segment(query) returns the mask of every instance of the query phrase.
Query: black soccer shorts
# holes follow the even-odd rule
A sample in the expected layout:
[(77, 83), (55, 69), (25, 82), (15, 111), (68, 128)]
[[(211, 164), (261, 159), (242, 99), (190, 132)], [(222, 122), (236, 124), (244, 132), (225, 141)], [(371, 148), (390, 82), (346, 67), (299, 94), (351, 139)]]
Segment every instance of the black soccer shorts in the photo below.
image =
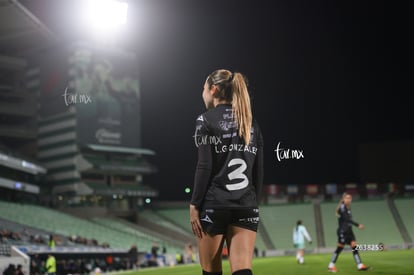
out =
[(257, 232), (258, 227), (259, 223), (259, 208), (226, 209), (216, 209), (208, 208), (206, 209), (201, 209), (200, 214), (200, 220), (203, 230), (207, 233), (211, 235), (226, 234), (229, 225), (240, 227)]
[(350, 245), (352, 241), (356, 241), (355, 235), (354, 234), (352, 230), (351, 230), (344, 232), (340, 230), (337, 230), (338, 242), (338, 243)]

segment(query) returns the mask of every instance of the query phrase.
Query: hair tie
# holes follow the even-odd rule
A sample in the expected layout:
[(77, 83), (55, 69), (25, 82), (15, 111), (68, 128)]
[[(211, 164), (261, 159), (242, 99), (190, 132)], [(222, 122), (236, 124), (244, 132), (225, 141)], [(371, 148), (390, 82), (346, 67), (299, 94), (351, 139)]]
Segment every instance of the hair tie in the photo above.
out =
[(233, 80), (235, 73), (231, 73), (231, 74), (228, 80), (230, 82)]

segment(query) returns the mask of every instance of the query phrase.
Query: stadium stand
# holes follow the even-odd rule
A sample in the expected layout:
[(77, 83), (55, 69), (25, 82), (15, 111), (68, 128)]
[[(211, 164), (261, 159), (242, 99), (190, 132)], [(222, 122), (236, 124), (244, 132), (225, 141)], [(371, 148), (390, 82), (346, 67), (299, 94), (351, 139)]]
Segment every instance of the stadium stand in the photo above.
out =
[[(268, 249), (272, 248), (270, 242), (268, 245), (265, 241), (262, 234), (265, 228), (262, 224), (262, 226), (259, 225), (259, 228), (256, 237), (256, 245), (255, 243), (256, 248), (260, 251), (264, 251)], [(260, 256), (260, 253), (259, 254)]]
[[(337, 243), (337, 239), (336, 232), (338, 225), (337, 217), (335, 214), (335, 210), (337, 206), (337, 203), (335, 203), (325, 202), (320, 204), (321, 213), (323, 229), (325, 241), (325, 246), (328, 247), (336, 247)], [(358, 219), (358, 215), (354, 213), (354, 219)]]
[[(172, 223), (157, 215), (154, 211), (150, 210), (143, 210), (139, 215), (137, 221), (132, 226), (137, 227), (144, 229), (151, 234), (158, 236), (164, 239), (173, 240), (176, 242), (180, 242), (186, 245), (190, 244), (194, 245), (196, 244), (196, 240), (193, 234), (191, 234)], [(142, 214), (145, 212), (147, 214)]]
[(0, 218), (0, 243), (6, 243), (10, 245), (25, 244), (47, 244), (49, 239), (50, 235), (54, 235), (54, 238), (57, 243), (64, 245), (70, 245), (70, 243), (66, 237), (64, 236), (57, 235), (52, 232), (44, 230), (40, 230), (32, 227), (26, 226), (7, 220)]
[(388, 196), (386, 199), (388, 206), (393, 218), (396, 225), (405, 244), (410, 244), (413, 242), (402, 218), (395, 204), (394, 198), (392, 196)]
[(0, 244), (0, 256), (10, 256), (11, 252), (11, 246), (7, 244)]
[(409, 234), (412, 240), (414, 239), (414, 212), (413, 214), (414, 206), (414, 199), (412, 198), (406, 198), (404, 199), (395, 199), (395, 204)]
[(168, 209), (159, 209), (155, 211), (158, 215), (162, 217), (166, 220), (174, 224), (189, 233), (192, 234), (189, 221), (189, 212), (188, 208), (172, 208)]
[(322, 215), (321, 210), (320, 201), (315, 201), (317, 202), (314, 202), (313, 206), (315, 218), (316, 238), (313, 238), (316, 240), (317, 246), (318, 247), (325, 247), (325, 241), (323, 228), (322, 219)]
[(111, 228), (117, 231), (123, 232), (134, 236), (140, 239), (142, 247), (149, 247), (155, 242), (162, 244), (166, 249), (168, 251), (176, 253), (179, 246), (181, 252), (184, 243), (174, 240), (168, 238), (164, 236), (157, 235), (154, 231), (152, 234), (146, 233), (144, 228), (138, 228), (138, 226), (131, 224), (126, 221), (122, 221), (116, 218), (93, 218), (93, 221), (105, 227)]
[[(136, 224), (113, 217), (95, 218), (88, 220), (82, 219), (45, 207), (0, 201), (0, 227), (20, 233), (27, 230), (46, 239), (51, 232), (60, 236), (64, 245), (68, 244), (79, 245), (70, 242), (71, 236), (81, 236), (85, 238), (94, 239), (100, 244), (108, 242), (111, 248), (122, 248), (127, 249), (135, 242), (140, 251), (150, 251), (154, 241), (167, 249), (168, 253), (182, 252), (185, 243), (195, 241), (189, 225), (188, 209), (186, 207), (162, 208), (154, 210), (147, 209), (139, 212), (138, 217), (141, 223)], [(261, 205), (260, 212), (262, 231), (266, 231), (266, 236), (262, 235), (260, 227), (257, 237), (256, 244), (260, 256), (262, 251), (277, 249), (293, 249), (292, 242), (292, 230), (298, 219), (302, 220), (313, 240), (313, 244), (307, 246), (314, 249), (317, 245), (317, 238), (323, 238), (325, 247), (332, 248), (336, 246), (337, 240), (336, 232), (337, 226), (337, 218), (335, 214), (336, 202), (321, 202), (320, 207), (320, 222), (316, 222), (314, 204), (309, 203), (274, 205)], [(354, 200), (352, 207), (354, 220), (365, 225), (365, 230), (354, 229), (358, 243), (363, 244), (371, 244), (400, 245), (404, 242), (386, 199), (378, 200), (360, 201)], [(395, 199), (396, 208), (411, 236), (414, 236), (414, 222), (412, 211), (414, 204), (414, 199)], [(324, 233), (317, 236), (317, 226), (321, 226)]]
[[(61, 235), (68, 236), (81, 236), (89, 239), (96, 240), (100, 244), (108, 243), (113, 248), (129, 248), (135, 242), (141, 251), (150, 251), (152, 243), (151, 241), (135, 233), (121, 231), (98, 224), (91, 221), (85, 220), (66, 214), (50, 209), (34, 205), (27, 205), (8, 202), (0, 201), (0, 217), (17, 223), (48, 231), (54, 232)], [(176, 249), (182, 250), (182, 247), (177, 247)], [(163, 243), (160, 239), (159, 243)]]
[(148, 209), (147, 209), (145, 210), (144, 210), (139, 213), (140, 217), (146, 220), (148, 220), (160, 226), (160, 227), (167, 228), (178, 233), (186, 235), (193, 238), (193, 234), (187, 230), (182, 228), (182, 227), (177, 225), (177, 224), (165, 219), (165, 218), (156, 211)]
[[(352, 213), (354, 221), (364, 224), (365, 229), (361, 230), (354, 228), (356, 239), (359, 244), (376, 244), (383, 243), (387, 245), (392, 244), (402, 244), (403, 242), (402, 238), (395, 223), (385, 200), (381, 200), (377, 201), (354, 201), (352, 204)], [(338, 224), (337, 223), (337, 218), (335, 215), (335, 210), (337, 206), (337, 203), (321, 203), (323, 227), (326, 247), (335, 247), (337, 243), (337, 237), (336, 232)]]

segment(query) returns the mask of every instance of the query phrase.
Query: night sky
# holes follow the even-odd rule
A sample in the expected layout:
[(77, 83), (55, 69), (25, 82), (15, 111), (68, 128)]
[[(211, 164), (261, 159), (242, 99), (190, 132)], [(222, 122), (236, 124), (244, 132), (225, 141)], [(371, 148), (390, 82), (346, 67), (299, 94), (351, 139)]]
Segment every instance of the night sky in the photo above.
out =
[[(223, 68), (244, 73), (249, 80), (253, 114), (261, 126), (265, 142), (265, 184), (316, 183), (359, 181), (358, 143), (412, 139), (412, 105), (408, 98), (411, 87), (412, 46), (409, 9), (401, 4), (386, 4), (381, 1), (247, 1), (234, 0), (220, 1), (139, 0), (130, 2), (128, 22), (129, 33), (122, 38), (122, 46), (136, 53), (139, 60), (143, 114), (143, 147), (156, 151), (157, 155), (148, 159), (159, 169), (158, 173), (144, 178), (145, 182), (160, 190), (160, 199), (190, 199), (183, 189), (192, 186), (196, 160), (196, 151), (192, 136), (197, 115), (205, 111), (201, 96), (204, 80), (215, 69)], [(76, 12), (68, 2), (38, 0), (27, 4), (49, 27), (69, 40), (78, 37), (70, 22)], [(279, 141), (284, 148), (303, 150), (305, 159), (277, 161), (275, 150)]]

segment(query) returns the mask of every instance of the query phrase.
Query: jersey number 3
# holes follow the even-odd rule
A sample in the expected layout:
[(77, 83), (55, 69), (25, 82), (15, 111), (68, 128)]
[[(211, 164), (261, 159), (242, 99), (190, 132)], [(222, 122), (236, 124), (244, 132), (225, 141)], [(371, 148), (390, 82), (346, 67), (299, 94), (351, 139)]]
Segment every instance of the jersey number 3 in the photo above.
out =
[(244, 188), (247, 187), (249, 182), (247, 176), (243, 173), (247, 170), (247, 166), (246, 162), (242, 159), (238, 158), (234, 158), (229, 162), (228, 167), (230, 167), (236, 165), (241, 165), (233, 171), (228, 174), (229, 181), (230, 180), (239, 179), (243, 180), (241, 182), (232, 184), (227, 184), (226, 187), (229, 191), (239, 190)]

